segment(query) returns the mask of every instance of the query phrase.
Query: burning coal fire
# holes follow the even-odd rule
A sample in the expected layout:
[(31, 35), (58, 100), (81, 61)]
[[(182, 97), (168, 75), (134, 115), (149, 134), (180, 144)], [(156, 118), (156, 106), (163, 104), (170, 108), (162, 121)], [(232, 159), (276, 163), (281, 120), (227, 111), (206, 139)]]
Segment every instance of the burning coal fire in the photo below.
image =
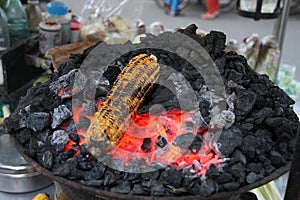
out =
[[(182, 40), (169, 41), (180, 33), (165, 33), (156, 37), (150, 36), (143, 38), (141, 44), (110, 45), (101, 43), (88, 49), (82, 54), (72, 55), (70, 61), (61, 66), (58, 73), (51, 74), (48, 81), (31, 88), (13, 113), (5, 122), (8, 132), (14, 135), (18, 141), (25, 149), (25, 153), (38, 162), (41, 166), (54, 174), (87, 186), (118, 193), (137, 195), (166, 196), (198, 195), (209, 196), (219, 192), (232, 191), (261, 180), (289, 162), (293, 151), (296, 131), (300, 121), (292, 108), (294, 101), (264, 75), (260, 75), (251, 70), (245, 58), (233, 52), (225, 52), (225, 34), (213, 31), (205, 37), (196, 35), (196, 26), (192, 25), (179, 32), (190, 38), (205, 50), (214, 61), (221, 75), (226, 95), (221, 96), (209, 88), (207, 82), (217, 83), (217, 77), (213, 76), (206, 81), (190, 62), (167, 50), (146, 48), (154, 44), (171, 47), (185, 55), (190, 55), (192, 60), (202, 60), (190, 52), (182, 48)], [(128, 116), (130, 123), (126, 123), (126, 128), (120, 129), (120, 137), (116, 140), (110, 138), (113, 134), (109, 133), (107, 139), (113, 141), (113, 145), (100, 159), (86, 147), (86, 139), (90, 140), (89, 129), (97, 120), (97, 113), (108, 109), (110, 95), (110, 91), (119, 92), (113, 87), (132, 58), (141, 55), (156, 55), (159, 64), (169, 66), (174, 70), (169, 73), (161, 73), (160, 80), (171, 85), (173, 90), (162, 85), (150, 86), (152, 90), (146, 93), (145, 98), (135, 111), (129, 109)], [(85, 70), (81, 67), (88, 57), (95, 63), (104, 62), (106, 68), (101, 68), (97, 65), (91, 65), (91, 73), (85, 73), (82, 77), (78, 75)], [(112, 62), (105, 63), (106, 55), (118, 54), (121, 49), (129, 49), (128, 53), (121, 55)], [(191, 86), (196, 95), (195, 100), (187, 97), (186, 81)], [(83, 88), (95, 88), (95, 94), (91, 94)], [(102, 56), (89, 57), (95, 51)], [(192, 101), (196, 101), (197, 107), (193, 106)], [(77, 79), (81, 83), (75, 85)], [(222, 109), (219, 104), (226, 105)], [(160, 71), (168, 70), (161, 67)], [(185, 105), (184, 110), (180, 105)]]

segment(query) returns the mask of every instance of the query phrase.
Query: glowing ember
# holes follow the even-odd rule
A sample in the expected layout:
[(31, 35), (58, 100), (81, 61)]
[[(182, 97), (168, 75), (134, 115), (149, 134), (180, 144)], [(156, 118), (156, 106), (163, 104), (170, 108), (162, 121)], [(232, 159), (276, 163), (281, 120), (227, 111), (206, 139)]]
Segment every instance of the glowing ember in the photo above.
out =
[[(124, 166), (130, 165), (133, 160), (143, 160), (146, 164), (156, 163), (160, 163), (166, 166), (169, 165), (181, 169), (191, 167), (194, 173), (200, 175), (204, 175), (212, 163), (217, 167), (220, 164), (224, 162), (224, 159), (210, 146), (208, 142), (202, 139), (208, 131), (208, 127), (198, 127), (196, 123), (193, 119), (193, 114), (182, 110), (170, 110), (164, 112), (159, 115), (141, 114), (136, 114), (132, 115), (132, 121), (133, 121), (118, 144), (115, 149), (108, 153), (108, 154), (112, 155), (112, 159), (118, 158), (122, 160)], [(76, 125), (78, 124), (80, 117), (83, 116), (91, 120), (93, 119), (93, 115), (83, 115), (84, 105), (73, 111), (73, 115), (72, 119)], [(79, 154), (80, 150), (74, 146), (77, 144), (71, 140), (65, 147), (64, 152), (72, 149), (77, 151), (75, 156)], [(78, 129), (75, 132), (80, 136), (79, 145), (83, 145), (86, 130)], [(97, 101), (97, 110), (101, 105), (101, 101)], [(66, 127), (64, 124), (62, 128)]]

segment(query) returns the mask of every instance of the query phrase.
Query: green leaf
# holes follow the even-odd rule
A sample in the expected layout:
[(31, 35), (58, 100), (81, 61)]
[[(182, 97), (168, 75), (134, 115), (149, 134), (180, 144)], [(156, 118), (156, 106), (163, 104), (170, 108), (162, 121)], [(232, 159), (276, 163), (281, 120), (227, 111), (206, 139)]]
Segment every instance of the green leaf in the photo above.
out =
[(7, 0), (0, 0), (0, 7), (3, 8)]

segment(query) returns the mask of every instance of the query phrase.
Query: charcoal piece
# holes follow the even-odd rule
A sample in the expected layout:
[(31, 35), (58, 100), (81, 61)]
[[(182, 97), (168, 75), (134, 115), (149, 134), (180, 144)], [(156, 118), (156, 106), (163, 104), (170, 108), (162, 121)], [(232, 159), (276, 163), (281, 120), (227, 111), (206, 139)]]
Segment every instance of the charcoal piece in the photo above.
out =
[(114, 185), (117, 181), (118, 179), (119, 181), (119, 177), (115, 175), (112, 171), (108, 170), (107, 170), (104, 175), (104, 186), (110, 186)]
[(76, 125), (74, 121), (72, 120), (67, 120), (66, 122), (66, 126), (65, 131), (68, 133), (75, 133), (77, 129), (76, 130)]
[(258, 179), (258, 175), (256, 173), (252, 172), (250, 172), (246, 177), (246, 182), (249, 184), (251, 184), (257, 181)]
[(150, 172), (142, 173), (141, 176), (142, 179), (146, 181), (151, 180), (156, 180), (160, 175), (159, 171), (152, 171)]
[(57, 164), (61, 164), (63, 163), (70, 158), (71, 158), (76, 154), (74, 153), (78, 152), (72, 149), (68, 150), (70, 151), (63, 152), (59, 154), (57, 154), (59, 155), (55, 157), (54, 162)]
[(24, 145), (25, 143), (29, 142), (30, 138), (32, 137), (33, 131), (33, 130), (26, 128), (24, 128), (20, 130), (16, 133), (16, 137), (19, 142)]
[(242, 73), (235, 71), (237, 70), (230, 69), (226, 69), (225, 72), (224, 77), (226, 77), (226, 79), (230, 81), (231, 80), (237, 83), (241, 83), (241, 81), (244, 75)]
[(50, 120), (50, 114), (45, 112), (36, 112), (34, 113), (29, 113), (29, 114), (26, 120), (26, 127), (31, 129), (37, 132), (43, 130), (48, 124), (49, 126)]
[(213, 164), (212, 163), (209, 167), (208, 171), (206, 172), (206, 176), (209, 177), (215, 177), (219, 175), (220, 173), (217, 167)]
[(103, 76), (98, 80), (98, 83), (96, 85), (96, 97), (102, 96), (106, 96), (108, 92), (109, 91), (110, 91), (112, 85), (110, 83), (108, 79)]
[(44, 129), (43, 130), (36, 133), (35, 134), (36, 138), (41, 141), (45, 143), (49, 143), (49, 138), (52, 133), (50, 129), (48, 128)]
[(82, 160), (84, 161), (79, 161), (78, 164), (78, 168), (82, 170), (88, 171), (92, 169), (93, 169), (94, 165), (95, 164), (91, 161), (87, 160)]
[(97, 163), (97, 165), (93, 167), (90, 171), (88, 171), (84, 177), (84, 180), (88, 181), (90, 180), (94, 180), (102, 178), (105, 173), (106, 169), (106, 167), (101, 163)]
[(230, 166), (237, 163), (241, 163), (245, 165), (247, 163), (246, 156), (238, 150), (235, 150), (232, 155), (232, 157), (230, 161), (229, 160), (229, 164)]
[(289, 107), (290, 105), (295, 104), (295, 101), (286, 93), (280, 88), (277, 86), (275, 86), (271, 88), (270, 93), (274, 99), (278, 100), (279, 103), (285, 107)]
[(138, 181), (139, 177), (140, 179), (140, 174), (138, 173), (125, 173), (123, 179), (123, 180), (132, 182), (133, 184), (136, 179)]
[(216, 177), (216, 180), (218, 184), (223, 184), (228, 183), (234, 181), (234, 179), (231, 174), (227, 173), (221, 173), (220, 175)]
[(104, 180), (100, 179), (102, 180), (90, 180), (88, 181), (80, 180), (79, 183), (86, 186), (95, 187), (99, 187), (103, 186)]
[(91, 120), (83, 116), (82, 115), (79, 119), (79, 120), (76, 126), (77, 128), (78, 129), (83, 130), (87, 130), (89, 127), (91, 122), (89, 121)]
[(200, 183), (196, 182), (196, 183), (189, 185), (191, 186), (187, 188), (188, 192), (194, 195), (199, 195), (201, 190), (201, 188)]
[(267, 160), (269, 161), (267, 161), (263, 163), (266, 175), (267, 176), (273, 173), (276, 169), (271, 163), (271, 161)]
[(72, 170), (75, 169), (78, 163), (77, 159), (75, 158), (71, 158), (67, 160), (65, 160), (67, 161), (62, 164), (55, 164), (52, 169), (53, 173), (53, 175), (62, 176), (62, 177), (66, 177), (70, 175)]
[(54, 129), (60, 126), (63, 121), (69, 118), (73, 115), (72, 111), (71, 111), (63, 104), (54, 109), (53, 113), (52, 118), (51, 128)]
[(108, 79), (109, 83), (112, 85), (116, 79), (119, 74), (120, 74), (121, 70), (119, 66), (111, 65), (112, 66), (108, 66), (108, 67), (104, 73), (103, 74), (104, 77)]
[[(190, 147), (191, 146), (192, 146), (193, 141), (196, 140), (194, 145), (195, 149), (197, 146), (197, 149), (200, 144), (202, 145), (202, 141), (200, 137), (198, 136), (197, 140), (195, 137), (197, 137), (192, 133), (185, 133), (187, 134), (183, 134), (178, 136), (173, 140), (172, 144), (176, 146), (178, 146), (182, 148), (186, 148), (186, 149)], [(201, 146), (200, 147), (201, 149)]]
[[(292, 133), (293, 131), (294, 130), (290, 128), (297, 127), (297, 122), (296, 124), (289, 120), (289, 119), (282, 117), (270, 117), (272, 118), (268, 118), (265, 120), (265, 124), (273, 128), (278, 127), (283, 128), (281, 129), (285, 129), (285, 131), (291, 130)], [(297, 130), (297, 128), (293, 128), (296, 130)]]
[(242, 133), (240, 129), (235, 126), (231, 127), (222, 131), (218, 141), (217, 140), (218, 144), (219, 142), (218, 149), (221, 153), (223, 155), (226, 157), (230, 155), (237, 147), (241, 146), (243, 140), (242, 137)]
[(78, 134), (71, 132), (68, 134), (70, 139), (71, 140), (77, 144), (79, 144), (80, 138), (80, 136)]
[(69, 137), (67, 133), (63, 130), (56, 130), (58, 131), (54, 131), (51, 137), (50, 142), (51, 144), (58, 152), (63, 150), (65, 146), (69, 141)]
[(284, 158), (280, 153), (275, 151), (271, 151), (269, 157), (269, 158), (271, 161), (272, 165), (276, 167), (277, 168), (278, 168), (286, 164), (287, 162)]
[(200, 194), (207, 197), (212, 195), (212, 194), (217, 192), (218, 190), (218, 185), (216, 181), (212, 179), (206, 179), (206, 180), (201, 182), (200, 189)]
[(162, 183), (161, 183), (157, 182), (159, 183), (153, 185), (151, 188), (151, 196), (164, 196), (166, 188), (165, 190), (165, 188)]
[(256, 149), (258, 145), (258, 139), (254, 136), (250, 135), (246, 135), (248, 136), (244, 137), (243, 142), (240, 149), (241, 149), (241, 152), (250, 158), (253, 158), (255, 155)]
[(248, 163), (246, 166), (246, 172), (253, 172), (257, 174), (260, 173), (260, 172), (263, 168), (263, 164), (261, 163)]
[(122, 181), (121, 183), (113, 187), (112, 187), (110, 191), (112, 192), (124, 194), (127, 194), (131, 191), (130, 184), (128, 181), (123, 181), (125, 182)]
[(191, 144), (189, 148), (191, 149), (191, 151), (195, 153), (199, 151), (200, 150), (203, 143), (203, 142), (202, 138), (197, 135), (194, 137), (194, 139)]
[(288, 148), (288, 144), (284, 142), (279, 142), (278, 147), (279, 154), (280, 153), (283, 155), (289, 154), (288, 150), (289, 152)]
[(26, 150), (29, 151), (26, 153), (28, 153), (30, 157), (35, 157), (37, 152), (39, 151), (39, 142), (35, 137), (31, 137), (29, 141), (28, 146)]
[(74, 169), (70, 171), (70, 173), (67, 178), (70, 180), (75, 180), (73, 181), (79, 180), (83, 180), (87, 172), (83, 170), (81, 170), (77, 168), (72, 168)]
[(236, 190), (240, 187), (240, 183), (236, 182), (228, 182), (230, 183), (226, 183), (222, 185), (226, 191), (232, 191)]
[(53, 165), (53, 161), (54, 157), (51, 151), (45, 151), (37, 153), (37, 160), (41, 166), (42, 166), (47, 169), (51, 169)]
[(252, 83), (251, 85), (250, 83), (250, 87), (252, 90), (253, 91), (263, 96), (269, 96), (270, 92), (270, 91), (266, 84), (256, 83)]
[(180, 186), (181, 181), (183, 177), (182, 171), (175, 168), (166, 168), (165, 171), (162, 172), (159, 178), (159, 179), (163, 184), (170, 185), (177, 188), (178, 187)]
[(231, 166), (229, 170), (230, 172), (237, 182), (242, 183), (246, 180), (245, 179), (246, 174), (244, 170), (244, 166), (242, 164), (238, 163), (238, 164)]
[(273, 116), (273, 112), (272, 108), (266, 107), (264, 108), (263, 108), (260, 110), (256, 112), (253, 112), (252, 114), (253, 119), (254, 117), (255, 123), (256, 124), (260, 124), (266, 119)]
[(143, 143), (141, 147), (141, 149), (144, 151), (142, 152), (148, 153), (151, 149), (151, 138), (145, 138), (143, 139)]
[(251, 131), (254, 127), (253, 123), (243, 123), (239, 125), (239, 127), (243, 132), (243, 130), (246, 131)]
[(237, 115), (247, 116), (247, 114), (251, 111), (255, 104), (257, 95), (253, 92), (245, 90), (238, 90), (240, 91), (236, 91), (236, 94), (234, 107), (234, 111), (236, 114)]
[(166, 146), (167, 144), (167, 139), (166, 138), (162, 136), (158, 136), (157, 140), (155, 144), (156, 144), (156, 147), (158, 147), (162, 148)]
[(139, 184), (134, 184), (133, 188), (130, 193), (130, 194), (135, 195), (143, 195), (144, 193), (144, 191), (141, 185)]

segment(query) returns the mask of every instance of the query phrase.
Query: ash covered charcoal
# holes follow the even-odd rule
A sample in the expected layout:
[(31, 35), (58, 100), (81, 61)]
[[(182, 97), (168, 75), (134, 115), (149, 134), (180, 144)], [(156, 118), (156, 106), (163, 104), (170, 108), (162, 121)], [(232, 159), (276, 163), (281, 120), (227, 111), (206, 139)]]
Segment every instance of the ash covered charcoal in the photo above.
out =
[(29, 114), (27, 120), (26, 127), (31, 129), (35, 131), (35, 132), (40, 131), (42, 131), (45, 127), (49, 125), (50, 121), (50, 114), (45, 112), (34, 112)]
[(38, 161), (43, 167), (47, 169), (51, 169), (53, 165), (53, 161), (54, 157), (52, 152), (48, 150), (46, 151), (44, 151), (37, 154), (37, 159)]
[(52, 116), (52, 121), (51, 125), (52, 129), (54, 129), (58, 127), (62, 122), (69, 118), (73, 115), (72, 111), (71, 111), (63, 104), (54, 109)]
[(67, 133), (63, 130), (56, 130), (58, 131), (54, 131), (51, 137), (51, 138), (50, 142), (53, 147), (59, 152), (63, 150), (65, 146), (69, 141), (69, 137)]

